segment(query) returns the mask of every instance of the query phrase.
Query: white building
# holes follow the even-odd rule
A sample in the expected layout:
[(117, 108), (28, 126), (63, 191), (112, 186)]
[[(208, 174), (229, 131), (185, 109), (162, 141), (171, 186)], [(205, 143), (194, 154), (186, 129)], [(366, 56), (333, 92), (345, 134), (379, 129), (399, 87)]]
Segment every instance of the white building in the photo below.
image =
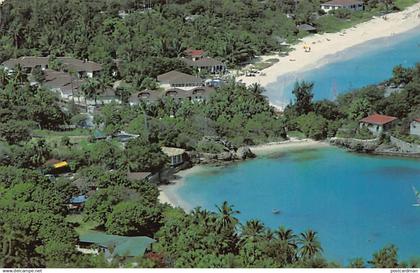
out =
[(415, 135), (420, 136), (420, 118), (417, 118), (413, 120), (410, 124), (410, 135)]
[(393, 127), (394, 123), (397, 119), (398, 118), (390, 116), (375, 114), (374, 114), (365, 118), (360, 121), (360, 128), (367, 128), (373, 135), (378, 136), (385, 132), (391, 128)]
[(182, 164), (184, 161), (184, 157), (185, 151), (186, 150), (177, 148), (169, 147), (162, 147), (162, 149), (163, 153), (167, 155), (170, 159), (170, 165), (172, 166), (176, 166)]
[(354, 11), (364, 10), (364, 5), (362, 1), (352, 0), (332, 0), (321, 4), (321, 9), (325, 11), (325, 12), (329, 12), (340, 8), (347, 9)]
[(204, 86), (204, 80), (198, 77), (180, 72), (175, 70), (157, 76), (157, 79), (160, 84), (160, 87), (165, 90), (170, 90), (168, 89), (175, 88), (185, 90), (191, 90), (197, 87), (201, 87)]

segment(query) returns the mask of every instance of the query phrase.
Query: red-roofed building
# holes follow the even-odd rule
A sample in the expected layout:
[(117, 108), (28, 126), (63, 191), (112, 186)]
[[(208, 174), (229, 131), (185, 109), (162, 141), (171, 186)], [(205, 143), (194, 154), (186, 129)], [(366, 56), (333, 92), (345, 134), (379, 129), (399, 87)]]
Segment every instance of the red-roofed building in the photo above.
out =
[(195, 61), (204, 57), (207, 55), (207, 52), (203, 50), (191, 49), (186, 49), (184, 53), (186, 57), (192, 59), (194, 61)]
[(360, 121), (360, 126), (361, 128), (365, 127), (375, 135), (377, 136), (390, 129), (394, 124), (394, 122), (398, 119), (395, 117), (377, 114), (373, 114), (365, 118)]
[(410, 135), (415, 135), (420, 136), (420, 118), (415, 118), (410, 124)]

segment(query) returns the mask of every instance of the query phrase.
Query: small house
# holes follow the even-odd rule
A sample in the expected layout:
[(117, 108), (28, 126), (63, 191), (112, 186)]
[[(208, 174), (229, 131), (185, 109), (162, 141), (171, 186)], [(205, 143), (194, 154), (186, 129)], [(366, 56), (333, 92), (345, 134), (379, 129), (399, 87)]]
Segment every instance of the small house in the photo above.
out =
[(227, 68), (227, 66), (222, 62), (216, 59), (208, 57), (202, 57), (204, 58), (194, 59), (190, 59), (184, 58), (182, 59), (186, 65), (194, 69), (196, 69), (200, 72), (203, 71), (207, 71), (208, 73), (215, 74), (217, 73), (222, 74), (226, 72)]
[(410, 135), (413, 135), (420, 136), (420, 118), (417, 118), (413, 120), (410, 124)]
[(95, 130), (93, 133), (93, 139), (96, 140), (103, 140), (107, 139), (107, 136), (104, 132), (99, 130)]
[(163, 153), (167, 155), (170, 159), (170, 166), (174, 167), (184, 163), (184, 159), (185, 151), (184, 149), (169, 147), (162, 147), (162, 149)]
[(87, 254), (99, 254), (100, 252), (104, 253), (106, 258), (121, 257), (137, 257), (142, 256), (147, 252), (152, 250), (152, 244), (156, 241), (150, 237), (142, 236), (122, 236), (112, 235), (101, 232), (92, 231), (79, 236), (79, 244), (76, 248), (81, 252)]
[(78, 195), (80, 196), (75, 196), (71, 198), (68, 205), (68, 209), (72, 211), (81, 211), (83, 208), (86, 201), (88, 197), (87, 195)]
[(365, 118), (360, 121), (360, 128), (367, 128), (373, 135), (378, 136), (390, 129), (392, 128), (395, 123), (397, 119), (396, 117), (377, 114), (373, 114)]
[(352, 0), (332, 0), (321, 4), (321, 9), (326, 12), (329, 12), (340, 8), (355, 11), (363, 10), (364, 9), (364, 5), (362, 1)]
[(51, 159), (47, 161), (46, 161), (44, 165), (47, 169), (47, 172), (50, 174), (58, 175), (59, 174), (65, 173), (70, 171), (70, 167), (68, 163), (68, 162), (55, 159)]
[(196, 87), (204, 86), (204, 82), (201, 78), (191, 75), (174, 70), (157, 76), (157, 79), (161, 86), (164, 90), (167, 90), (171, 88), (176, 88), (184, 90), (188, 90), (192, 89)]

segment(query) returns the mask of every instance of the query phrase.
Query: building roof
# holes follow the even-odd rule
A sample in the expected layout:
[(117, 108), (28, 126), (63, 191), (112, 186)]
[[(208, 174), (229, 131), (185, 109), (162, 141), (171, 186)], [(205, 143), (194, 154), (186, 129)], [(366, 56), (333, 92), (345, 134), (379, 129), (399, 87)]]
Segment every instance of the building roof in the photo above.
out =
[(93, 133), (93, 137), (96, 139), (105, 139), (107, 136), (104, 132), (99, 130), (95, 130)]
[(394, 121), (398, 119), (395, 117), (383, 115), (377, 114), (373, 114), (361, 120), (361, 122), (372, 124), (381, 125), (383, 125)]
[[(94, 62), (81, 60), (70, 57), (57, 57), (57, 60), (63, 64), (64, 68), (71, 69), (77, 72), (85, 71), (90, 72), (100, 71), (102, 67), (100, 64)], [(23, 67), (30, 67), (32, 68), (38, 66), (44, 66), (48, 65), (49, 61), (49, 57), (40, 57), (28, 56), (24, 56), (17, 59), (11, 59), (7, 61), (3, 62), (3, 66), (7, 67), (11, 69), (15, 67), (18, 63)]]
[(184, 51), (184, 54), (191, 57), (201, 57), (205, 55), (206, 55), (206, 51), (197, 49), (188, 49)]
[(141, 181), (146, 179), (151, 176), (152, 173), (150, 172), (131, 172), (129, 173), (128, 173), (127, 177), (129, 181)]
[(142, 100), (148, 101), (152, 102), (157, 101), (160, 99), (160, 92), (156, 91), (147, 90), (143, 90), (143, 91), (136, 92), (131, 95), (129, 99), (129, 102), (135, 104), (139, 103), (141, 99)]
[(414, 121), (419, 122), (420, 122), (420, 118), (415, 118)]
[(73, 204), (82, 204), (86, 202), (87, 198), (87, 196), (85, 195), (81, 195), (73, 197), (70, 199), (70, 203)]
[(132, 257), (141, 256), (150, 248), (151, 244), (155, 242), (155, 240), (151, 238), (144, 236), (139, 236), (133, 237), (112, 235), (100, 232), (93, 231), (82, 235), (79, 237), (79, 241), (85, 243), (91, 243), (108, 249), (111, 251), (113, 248), (112, 256), (128, 257)]
[(322, 5), (331, 6), (347, 6), (359, 4), (363, 4), (363, 2), (362, 1), (352, 0), (334, 0), (324, 3), (320, 4)]
[(185, 152), (185, 150), (184, 149), (169, 147), (162, 147), (162, 149), (163, 153), (164, 153), (168, 156), (170, 157), (184, 154)]
[(220, 66), (224, 66), (226, 65), (222, 62), (216, 59), (208, 57), (204, 57), (206, 58), (201, 58), (195, 61), (188, 59), (184, 58), (182, 59), (188, 66), (197, 67), (207, 67)]
[(158, 81), (165, 84), (195, 84), (200, 85), (198, 84), (203, 84), (204, 81), (200, 78), (195, 76), (184, 73), (175, 70), (159, 75), (157, 78)]
[(70, 57), (57, 57), (57, 61), (58, 60), (62, 63), (65, 68), (71, 69), (77, 72), (85, 71), (90, 72), (94, 72), (99, 71), (103, 68), (100, 64), (90, 61), (85, 60), (81, 60)]
[(308, 24), (301, 24), (297, 26), (298, 29), (304, 31), (313, 31), (317, 30), (316, 28)]

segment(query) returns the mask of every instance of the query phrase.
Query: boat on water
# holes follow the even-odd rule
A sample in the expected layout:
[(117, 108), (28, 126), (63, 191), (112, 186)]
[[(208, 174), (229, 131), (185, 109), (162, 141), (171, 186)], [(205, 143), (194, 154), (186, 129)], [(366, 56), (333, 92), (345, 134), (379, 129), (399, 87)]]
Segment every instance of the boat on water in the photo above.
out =
[(280, 212), (281, 211), (277, 209), (273, 209), (272, 212), (274, 214), (279, 214)]

